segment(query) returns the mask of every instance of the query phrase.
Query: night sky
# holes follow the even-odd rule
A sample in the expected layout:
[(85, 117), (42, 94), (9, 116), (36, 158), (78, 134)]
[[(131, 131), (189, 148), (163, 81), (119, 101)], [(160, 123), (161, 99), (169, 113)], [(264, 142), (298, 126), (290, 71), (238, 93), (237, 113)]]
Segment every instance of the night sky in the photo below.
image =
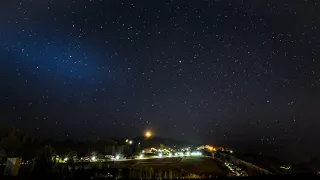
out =
[(59, 139), (84, 139), (95, 136), (107, 137), (131, 137), (141, 135), (147, 129), (152, 130), (156, 135), (202, 143), (211, 143), (249, 152), (254, 151), (270, 155), (285, 157), (290, 160), (302, 160), (319, 155), (320, 101), (320, 4), (315, 0), (254, 0), (250, 1), (230, 0), (185, 0), (177, 1), (143, 0), (137, 1), (121, 0), (5, 0), (0, 2), (0, 54), (1, 106), (0, 123), (9, 124), (44, 137)]

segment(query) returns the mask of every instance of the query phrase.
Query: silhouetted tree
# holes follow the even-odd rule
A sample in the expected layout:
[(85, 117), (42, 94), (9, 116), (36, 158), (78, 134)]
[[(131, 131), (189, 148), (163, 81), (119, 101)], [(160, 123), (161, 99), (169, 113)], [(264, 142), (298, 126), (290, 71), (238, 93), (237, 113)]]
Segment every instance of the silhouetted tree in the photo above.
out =
[(0, 163), (4, 163), (5, 162), (7, 157), (6, 153), (4, 149), (0, 149)]
[(97, 156), (97, 159), (104, 159), (105, 158), (103, 154), (101, 153), (100, 152)]

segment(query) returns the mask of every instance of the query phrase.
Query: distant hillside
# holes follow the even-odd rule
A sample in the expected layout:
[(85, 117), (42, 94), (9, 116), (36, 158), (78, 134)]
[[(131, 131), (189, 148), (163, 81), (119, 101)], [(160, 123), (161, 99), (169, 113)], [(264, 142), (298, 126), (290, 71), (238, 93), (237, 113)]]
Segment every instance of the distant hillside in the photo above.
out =
[[(108, 139), (103, 139), (87, 141), (77, 141), (73, 140), (57, 141), (49, 140), (45, 141), (45, 144), (50, 144), (54, 151), (59, 154), (63, 154), (67, 152), (75, 151), (83, 155), (92, 152), (104, 153), (108, 154), (112, 153), (113, 150), (122, 147), (127, 148), (127, 144), (123, 138), (113, 138), (113, 139), (106, 140)], [(163, 145), (168, 146), (185, 147), (187, 145), (193, 145), (192, 143), (184, 141), (167, 138), (157, 137), (152, 137), (147, 139), (144, 137), (136, 137), (132, 139), (131, 140), (137, 143), (141, 142), (140, 143), (140, 147), (144, 148), (147, 147), (152, 147), (150, 146), (158, 147), (160, 143), (161, 144), (165, 144)]]
[(49, 144), (50, 144), (54, 151), (59, 154), (63, 154), (67, 152), (74, 151), (78, 152), (80, 154), (86, 154), (90, 152), (95, 152), (102, 153), (106, 151), (112, 151), (110, 148), (115, 145), (117, 144), (117, 142), (112, 140), (107, 140), (87, 141), (80, 141), (70, 140), (60, 141), (48, 140), (44, 143)]
[(236, 157), (243, 160), (254, 164), (258, 166), (266, 169), (271, 171), (272, 172), (279, 172), (281, 171), (280, 166), (286, 165), (285, 163), (280, 160), (273, 157), (266, 156), (254, 154), (237, 154)]
[(174, 146), (183, 147), (189, 145), (195, 145), (197, 144), (186, 141), (174, 139), (168, 138), (159, 137), (155, 136), (154, 137), (146, 138), (142, 136), (141, 136), (133, 139), (133, 141), (140, 142), (143, 147), (158, 146), (159, 144), (163, 144), (167, 146)]
[(303, 163), (301, 163), (295, 166), (297, 167), (301, 170), (299, 171), (306, 172), (314, 172), (320, 170), (320, 158), (318, 157), (319, 158), (315, 158), (307, 162)]
[[(281, 172), (280, 166), (285, 165), (289, 165), (284, 162), (280, 160), (273, 157), (264, 156), (260, 155), (248, 154), (237, 154), (236, 156), (241, 159), (259, 166), (269, 170), (273, 172)], [(315, 158), (310, 161), (304, 163), (294, 164), (290, 165), (291, 167), (290, 173), (307, 173), (314, 172), (320, 170), (320, 158)]]
[(101, 152), (112, 151), (112, 146), (118, 143), (112, 140), (106, 140), (100, 139), (88, 141), (81, 141), (67, 140), (63, 141), (47, 140), (41, 140), (24, 131), (19, 129), (12, 126), (0, 124), (0, 161), (5, 157), (21, 156), (25, 159), (28, 159), (43, 155), (46, 153), (52, 154), (53, 153), (64, 154), (71, 151), (75, 151), (81, 154), (85, 154), (92, 151)]
[[(32, 135), (17, 128), (11, 126), (5, 125), (0, 125), (0, 155), (9, 157), (12, 156), (21, 156), (27, 159), (35, 157), (40, 155), (44, 153), (57, 154), (65, 154), (69, 152), (76, 152), (82, 155), (94, 152), (110, 154), (118, 149), (121, 151), (121, 148), (127, 148), (126, 144), (125, 139), (119, 138), (105, 139), (98, 137), (87, 140), (78, 141), (69, 139), (70, 140), (59, 141), (47, 139), (48, 140), (41, 140)], [(142, 148), (152, 146), (157, 147), (161, 144), (172, 147), (174, 146), (179, 147), (184, 147), (188, 145), (196, 145), (190, 142), (175, 139), (159, 137), (155, 136), (150, 138), (146, 138), (141, 136), (131, 139), (136, 142), (140, 142)]]

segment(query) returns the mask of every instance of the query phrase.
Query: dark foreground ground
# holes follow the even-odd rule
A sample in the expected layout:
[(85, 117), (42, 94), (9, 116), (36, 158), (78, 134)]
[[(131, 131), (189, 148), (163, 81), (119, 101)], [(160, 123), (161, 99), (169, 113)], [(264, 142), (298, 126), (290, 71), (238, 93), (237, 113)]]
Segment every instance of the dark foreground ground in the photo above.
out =
[(28, 166), (23, 166), (20, 168), (18, 177), (13, 178), (11, 177), (3, 177), (1, 171), (0, 179), (19, 179), (23, 180), (32, 179), (89, 179), (184, 179), (202, 179), (206, 178), (225, 179), (301, 179), (320, 179), (320, 176), (312, 174), (285, 175), (279, 176), (269, 176), (247, 177), (227, 177), (230, 175), (230, 171), (220, 163), (218, 161), (208, 158), (185, 158), (181, 159), (177, 158), (165, 158), (142, 160), (119, 161), (98, 163), (51, 164), (50, 166), (41, 165), (41, 164), (33, 168), (33, 172)]
[[(302, 179), (300, 180), (309, 179), (320, 179), (320, 177), (319, 175), (309, 174), (300, 174), (298, 175), (289, 175), (273, 176), (269, 176), (251, 177), (223, 177), (213, 178), (216, 179), (228, 179), (232, 180), (241, 179), (251, 179), (266, 180), (271, 179), (269, 180), (279, 179), (283, 180), (284, 179)], [(68, 180), (87, 179), (91, 179), (93, 180), (98, 179), (102, 179), (100, 178), (87, 178), (83, 177), (75, 178), (56, 178), (48, 177), (50, 178), (46, 178), (46, 180)], [(23, 178), (21, 177), (19, 178), (6, 177), (0, 179), (7, 180), (30, 180), (35, 179), (31, 177), (29, 178)], [(109, 178), (112, 179), (114, 178)], [(208, 179), (210, 179), (209, 177)]]
[(75, 179), (82, 178), (87, 179), (97, 178), (112, 179), (135, 179), (139, 178), (148, 179), (160, 179), (203, 178), (222, 177), (226, 177), (229, 173), (228, 169), (215, 160), (208, 158), (203, 158), (199, 157), (195, 158), (187, 157), (189, 158), (161, 158), (140, 160), (136, 160), (93, 163), (81, 163), (65, 164), (67, 163), (59, 164), (40, 164), (32, 168), (31, 166), (21, 166), (18, 175), (18, 179), (26, 179), (38, 177), (49, 179), (68, 179), (66, 178)]

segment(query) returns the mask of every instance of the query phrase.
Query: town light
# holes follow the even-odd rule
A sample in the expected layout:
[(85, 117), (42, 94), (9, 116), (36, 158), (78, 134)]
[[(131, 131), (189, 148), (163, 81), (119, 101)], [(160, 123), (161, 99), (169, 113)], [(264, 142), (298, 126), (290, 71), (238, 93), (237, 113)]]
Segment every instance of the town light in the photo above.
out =
[(162, 153), (159, 153), (158, 156), (159, 157), (161, 158), (163, 155)]
[(115, 158), (118, 160), (120, 159), (120, 156), (118, 155), (117, 154)]
[(202, 156), (202, 153), (200, 152), (192, 152), (191, 155), (194, 156)]
[(64, 157), (64, 161), (68, 161), (68, 160), (67, 156), (65, 159)]
[(143, 154), (140, 154), (139, 158), (141, 158), (139, 159), (143, 158)]
[(169, 153), (170, 158), (172, 155), (172, 153)]
[(96, 157), (94, 156), (92, 156), (91, 160), (94, 161), (96, 160)]
[(134, 142), (131, 140), (130, 139), (129, 144), (132, 144)]

